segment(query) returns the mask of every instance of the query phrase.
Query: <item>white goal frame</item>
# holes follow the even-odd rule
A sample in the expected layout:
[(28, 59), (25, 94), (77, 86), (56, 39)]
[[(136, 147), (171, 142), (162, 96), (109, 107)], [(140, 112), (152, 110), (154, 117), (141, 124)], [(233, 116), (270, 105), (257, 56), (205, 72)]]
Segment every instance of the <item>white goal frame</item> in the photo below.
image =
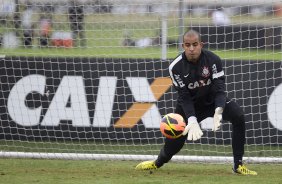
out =
[[(40, 35), (39, 20), (31, 20), (38, 25), (33, 30), (34, 39), (31, 45), (25, 45), (19, 41), (24, 37), (17, 35), (29, 30), (24, 27), (16, 28), (17, 21), (16, 14), (11, 14), (12, 11), (24, 11), (12, 6), (6, 16), (3, 40), (3, 48), (0, 48), (0, 71), (8, 72), (0, 75), (4, 82), (1, 87), (0, 96), (1, 117), (7, 118), (0, 121), (2, 131), (11, 123), (10, 129), (0, 134), (1, 147), (0, 158), (29, 158), (52, 159), (93, 160), (155, 160), (159, 151), (152, 148), (152, 155), (138, 150), (136, 147), (162, 145), (164, 141), (157, 125), (161, 116), (172, 111), (175, 103), (175, 91), (169, 87), (166, 71), (169, 61), (182, 51), (181, 44), (182, 35), (188, 26), (202, 33), (205, 48), (212, 50), (222, 58), (227, 76), (227, 93), (243, 106), (247, 117), (247, 146), (253, 146), (255, 150), (246, 150), (245, 163), (282, 163), (282, 126), (278, 123), (281, 119), (281, 83), (280, 85), (282, 60), (281, 32), (277, 34), (277, 30), (282, 30), (278, 13), (282, 7), (281, 1), (272, 1), (265, 7), (267, 0), (253, 0), (249, 1), (237, 0), (232, 2), (222, 1), (176, 0), (168, 1), (156, 0), (152, 1), (130, 0), (126, 1), (120, 0), (107, 0), (93, 8), (90, 0), (80, 0), (86, 11), (86, 35), (91, 36), (86, 38), (87, 46), (67, 44), (65, 38), (75, 41), (76, 39), (69, 29), (68, 14), (65, 9), (70, 5), (66, 0), (61, 3), (52, 24), (55, 32), (50, 38), (49, 48), (39, 44)], [(175, 162), (232, 163), (233, 159), (229, 150), (231, 143), (231, 125), (225, 125), (222, 131), (211, 134), (211, 125), (210, 120), (201, 121), (201, 127), (205, 132), (203, 142), (187, 143), (193, 150), (184, 149), (192, 155), (185, 154), (176, 155), (171, 159)], [(109, 154), (97, 153), (89, 153), (82, 148), (81, 152), (59, 149), (58, 153), (43, 149), (27, 152), (24, 144), (38, 139), (41, 144), (52, 142), (68, 146), (71, 141), (85, 141), (87, 146), (95, 145), (97, 138), (104, 147), (112, 146)], [(225, 12), (232, 18), (228, 25), (214, 25), (211, 14), (222, 6)], [(128, 146), (134, 146), (136, 154), (126, 154), (114, 153), (116, 146), (121, 150)], [(40, 18), (40, 6), (36, 0), (31, 0), (36, 18)], [(215, 148), (209, 147), (210, 156), (196, 154), (206, 152), (201, 146), (212, 144)], [(130, 111), (135, 112), (138, 107), (145, 112), (136, 118), (131, 116)], [(101, 12), (101, 6), (112, 7), (111, 12)], [(110, 53), (123, 48), (128, 49), (126, 53)], [(60, 126), (69, 126), (69, 121), (73, 121), (70, 129), (59, 129)], [(133, 41), (133, 45), (124, 42), (128, 36)], [(237, 14), (243, 8), (250, 9), (247, 13)], [(57, 39), (63, 44), (58, 46), (52, 42)], [(79, 137), (79, 130), (84, 131), (85, 137)], [(108, 50), (101, 55), (95, 55), (101, 50)], [(78, 103), (79, 108), (72, 107), (71, 103)], [(121, 145), (111, 145), (116, 141), (121, 141)], [(121, 96), (130, 101), (117, 100)], [(21, 4), (26, 4), (25, 0), (17, 0)], [(50, 15), (46, 13), (43, 24)], [(157, 33), (158, 43), (153, 43)], [(50, 121), (55, 113), (56, 117), (54, 122)], [(259, 12), (256, 8), (263, 8), (263, 13)], [(34, 68), (37, 59), (41, 63)], [(35, 115), (26, 119), (26, 114)], [(25, 132), (37, 132), (31, 135)], [(12, 145), (18, 141), (21, 145)], [(234, 33), (227, 32), (234, 28)], [(258, 156), (261, 150), (264, 155)], [(39, 52), (47, 52), (46, 56)], [(261, 55), (266, 58), (257, 59)], [(45, 2), (57, 3), (52, 0)], [(243, 54), (249, 53), (249, 58)], [(113, 41), (117, 45), (110, 45)], [(45, 65), (49, 67), (45, 72)], [(54, 109), (57, 104), (60, 108)], [(141, 41), (141, 46), (136, 43)], [(250, 151), (254, 156), (249, 156)], [(236, 39), (242, 36), (242, 40)], [(68, 52), (67, 48), (74, 52)], [(91, 71), (93, 67), (97, 71)], [(58, 13), (62, 9), (63, 13)]]
[[(115, 160), (126, 161), (124, 160), (132, 161), (136, 160), (137, 161), (156, 160), (157, 156), (149, 155), (133, 155), (111, 154), (88, 154), (66, 153), (46, 153), (24, 152), (0, 152), (0, 157), (7, 158), (21, 158), (44, 159), (56, 159), (79, 160)], [(199, 163), (197, 162), (204, 163), (233, 163), (233, 157), (211, 156), (185, 156), (175, 155), (171, 161), (176, 162), (192, 162)], [(277, 164), (282, 163), (282, 158), (260, 157), (248, 157), (244, 158), (244, 163), (257, 163), (255, 164), (264, 163), (273, 163)]]

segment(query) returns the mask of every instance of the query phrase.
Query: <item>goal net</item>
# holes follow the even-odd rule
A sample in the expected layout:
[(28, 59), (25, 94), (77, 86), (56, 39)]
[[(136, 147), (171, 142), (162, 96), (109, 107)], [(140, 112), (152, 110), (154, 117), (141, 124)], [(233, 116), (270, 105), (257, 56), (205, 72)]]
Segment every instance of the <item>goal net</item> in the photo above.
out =
[[(201, 33), (205, 49), (209, 49), (221, 56), (226, 76), (226, 88), (228, 97), (234, 99), (243, 109), (246, 117), (246, 132), (245, 161), (259, 163), (263, 162), (282, 163), (282, 89), (281, 82), (282, 38), (281, 33), (282, 1), (250, 0), (219, 1), (173, 0), (169, 1), (153, 0), (120, 0), (80, 1), (26, 0), (4, 1), (0, 1), (0, 29), (1, 33), (0, 62), (0, 107), (1, 111), (0, 130), (0, 157), (56, 158), (69, 159), (105, 159), (138, 160), (155, 159), (164, 143), (164, 138), (159, 129), (161, 117), (174, 111), (177, 95), (172, 86), (168, 71), (169, 64), (181, 51), (182, 34), (189, 29), (195, 29)], [(212, 117), (200, 122), (204, 135), (200, 140), (195, 142), (188, 141), (180, 152), (172, 159), (176, 161), (211, 162), (232, 162), (232, 125), (225, 121), (221, 130), (215, 133), (211, 131)]]

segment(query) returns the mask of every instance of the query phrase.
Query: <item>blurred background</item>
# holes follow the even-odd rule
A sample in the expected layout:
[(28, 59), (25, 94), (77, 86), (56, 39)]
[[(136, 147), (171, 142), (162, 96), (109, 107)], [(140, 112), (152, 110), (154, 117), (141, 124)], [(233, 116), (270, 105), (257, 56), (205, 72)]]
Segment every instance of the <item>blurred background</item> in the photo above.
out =
[[(56, 0), (0, 0), (0, 53), (12, 56), (15, 52), (19, 55), (56, 55), (73, 56), (124, 57), (171, 58), (181, 51), (181, 36), (186, 29), (193, 28), (199, 30), (202, 34), (207, 48), (227, 51), (246, 48), (251, 49), (263, 48), (281, 50), (282, 1), (274, 1), (254, 0), (249, 1), (237, 0), (220, 1), (174, 0), (168, 1), (152, 0)], [(249, 44), (250, 40), (255, 40), (258, 42)]]

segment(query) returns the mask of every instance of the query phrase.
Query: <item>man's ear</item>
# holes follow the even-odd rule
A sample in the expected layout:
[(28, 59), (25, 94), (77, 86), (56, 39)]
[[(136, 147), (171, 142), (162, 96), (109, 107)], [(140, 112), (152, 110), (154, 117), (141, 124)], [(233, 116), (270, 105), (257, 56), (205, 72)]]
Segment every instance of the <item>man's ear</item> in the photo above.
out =
[(205, 46), (204, 45), (204, 43), (202, 42), (200, 42), (201, 47)]

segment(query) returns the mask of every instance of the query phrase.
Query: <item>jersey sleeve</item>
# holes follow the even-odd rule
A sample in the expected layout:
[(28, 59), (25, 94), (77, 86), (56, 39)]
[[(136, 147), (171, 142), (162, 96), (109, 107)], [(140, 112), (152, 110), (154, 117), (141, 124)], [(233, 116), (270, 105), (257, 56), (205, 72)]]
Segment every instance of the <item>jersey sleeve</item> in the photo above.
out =
[(169, 71), (171, 79), (173, 83), (174, 88), (177, 90), (178, 94), (178, 104), (181, 105), (187, 119), (192, 116), (195, 116), (195, 111), (193, 101), (189, 91), (187, 87), (183, 81), (180, 76), (181, 76), (179, 72), (177, 72), (173, 66), (170, 66)]
[(224, 108), (225, 106), (226, 99), (225, 88), (225, 77), (222, 65), (222, 63), (221, 59), (217, 56), (214, 58), (214, 62), (212, 66), (212, 81), (213, 89), (215, 93), (215, 109), (216, 107), (220, 107)]

